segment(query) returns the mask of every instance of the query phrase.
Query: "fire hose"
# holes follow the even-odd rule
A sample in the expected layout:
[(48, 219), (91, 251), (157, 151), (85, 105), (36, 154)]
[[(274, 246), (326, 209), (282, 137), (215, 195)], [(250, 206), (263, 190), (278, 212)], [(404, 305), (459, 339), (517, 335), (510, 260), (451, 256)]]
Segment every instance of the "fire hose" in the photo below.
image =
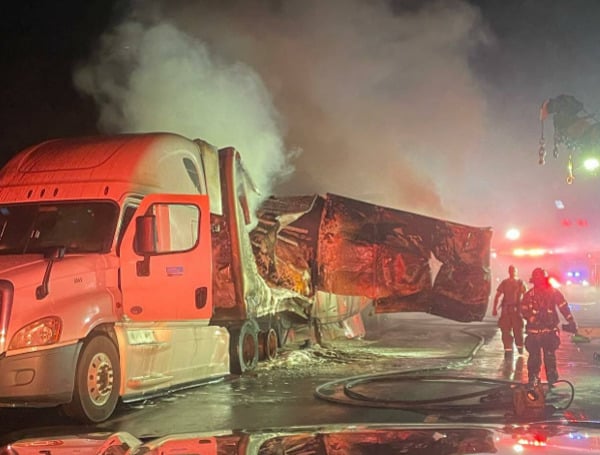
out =
[[(505, 416), (517, 419), (542, 419), (554, 413), (566, 410), (573, 402), (575, 390), (573, 384), (565, 380), (560, 380), (553, 384), (525, 384), (495, 379), (457, 376), (419, 374), (420, 372), (397, 372), (348, 378), (323, 384), (316, 389), (315, 393), (318, 398), (339, 403), (370, 407), (391, 408), (415, 411), (442, 413), (481, 413), (500, 410), (512, 410)], [(451, 389), (461, 385), (468, 387), (472, 391), (424, 399), (398, 398), (400, 390), (410, 390), (407, 384), (411, 382), (431, 388), (435, 385), (449, 386)], [(548, 395), (552, 399), (561, 398), (555, 393), (561, 384), (566, 384), (570, 390), (564, 406), (549, 403)]]

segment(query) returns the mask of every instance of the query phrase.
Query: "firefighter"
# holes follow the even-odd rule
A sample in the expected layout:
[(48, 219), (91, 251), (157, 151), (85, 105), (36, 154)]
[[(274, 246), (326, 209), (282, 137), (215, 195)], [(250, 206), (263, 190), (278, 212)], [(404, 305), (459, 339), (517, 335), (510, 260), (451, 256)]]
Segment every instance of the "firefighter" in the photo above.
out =
[(562, 326), (565, 331), (576, 333), (578, 328), (565, 298), (561, 292), (553, 287), (549, 281), (547, 272), (542, 268), (535, 268), (532, 272), (530, 280), (534, 287), (524, 294), (522, 302), (522, 314), (526, 321), (526, 335), (525, 346), (529, 354), (527, 364), (529, 384), (536, 384), (540, 381), (539, 377), (543, 354), (543, 359), (547, 382), (551, 385), (558, 380), (558, 374), (556, 362), (556, 351), (560, 345), (558, 309), (568, 323)]
[(513, 355), (513, 342), (516, 345), (519, 355), (523, 355), (523, 330), (524, 324), (521, 312), (521, 301), (526, 290), (525, 284), (518, 276), (518, 271), (514, 265), (510, 265), (508, 268), (509, 277), (503, 280), (499, 285), (494, 298), (492, 315), (497, 317), (500, 297), (502, 295), (501, 310), (501, 315), (498, 321), (498, 326), (501, 331), (505, 359), (510, 359)]

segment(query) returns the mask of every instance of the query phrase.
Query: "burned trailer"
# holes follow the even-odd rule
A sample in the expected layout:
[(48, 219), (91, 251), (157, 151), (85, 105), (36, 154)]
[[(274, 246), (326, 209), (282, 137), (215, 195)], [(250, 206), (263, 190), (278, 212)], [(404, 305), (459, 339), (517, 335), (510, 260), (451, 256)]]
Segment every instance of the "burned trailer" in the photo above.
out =
[(322, 325), (343, 323), (350, 335), (362, 333), (361, 311), (371, 303), (376, 313), (422, 312), (461, 322), (481, 321), (486, 313), (491, 290), (490, 253), (492, 229), (487, 227), (475, 227), (373, 204), (333, 194), (306, 196), (272, 197), (265, 201), (258, 213), (258, 224), (250, 234), (259, 272), (272, 287), (289, 289), (313, 300), (310, 316)]

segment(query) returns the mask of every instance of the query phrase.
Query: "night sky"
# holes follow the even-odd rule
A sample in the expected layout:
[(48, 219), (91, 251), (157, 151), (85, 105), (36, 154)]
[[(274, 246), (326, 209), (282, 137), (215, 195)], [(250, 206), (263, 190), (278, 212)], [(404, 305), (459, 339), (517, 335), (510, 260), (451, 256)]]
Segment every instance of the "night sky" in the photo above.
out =
[[(98, 0), (20, 1), (3, 7), (2, 45), (0, 159), (4, 162), (18, 150), (48, 138), (108, 133), (163, 130), (206, 139), (219, 146), (234, 145), (240, 150), (266, 194), (330, 192), (468, 224), (494, 227), (496, 239), (512, 224), (523, 228), (525, 236), (535, 242), (558, 243), (598, 237), (600, 219), (596, 195), (600, 177), (579, 175), (574, 185), (565, 185), (566, 161), (564, 155), (542, 167), (537, 165), (540, 103), (563, 92), (577, 96), (591, 113), (600, 108), (600, 26), (600, 2), (592, 0), (414, 1), (307, 0), (133, 1)], [(589, 221), (585, 231), (565, 230), (560, 223), (565, 216)], [(557, 214), (554, 200), (564, 200), (567, 212)], [(546, 124), (546, 137), (551, 138), (551, 121)]]
[(0, 159), (4, 162), (17, 151), (27, 146), (51, 137), (89, 134), (96, 131), (96, 108), (92, 100), (77, 93), (72, 82), (73, 66), (90, 54), (94, 42), (115, 16), (113, 6), (110, 1), (96, 0), (85, 1), (67, 0), (53, 2), (25, 0), (4, 5), (1, 22), (1, 45), (2, 70), (0, 74), (0, 85), (2, 92), (2, 103), (0, 109), (0, 120), (3, 126), (0, 141)]

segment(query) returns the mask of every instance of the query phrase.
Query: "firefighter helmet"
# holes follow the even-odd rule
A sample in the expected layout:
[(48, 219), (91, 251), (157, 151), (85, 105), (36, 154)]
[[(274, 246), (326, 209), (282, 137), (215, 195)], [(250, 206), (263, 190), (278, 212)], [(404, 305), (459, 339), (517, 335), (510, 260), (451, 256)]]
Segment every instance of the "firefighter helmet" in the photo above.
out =
[(548, 277), (547, 271), (544, 269), (540, 267), (533, 269), (529, 283), (534, 283), (542, 281), (547, 281)]

